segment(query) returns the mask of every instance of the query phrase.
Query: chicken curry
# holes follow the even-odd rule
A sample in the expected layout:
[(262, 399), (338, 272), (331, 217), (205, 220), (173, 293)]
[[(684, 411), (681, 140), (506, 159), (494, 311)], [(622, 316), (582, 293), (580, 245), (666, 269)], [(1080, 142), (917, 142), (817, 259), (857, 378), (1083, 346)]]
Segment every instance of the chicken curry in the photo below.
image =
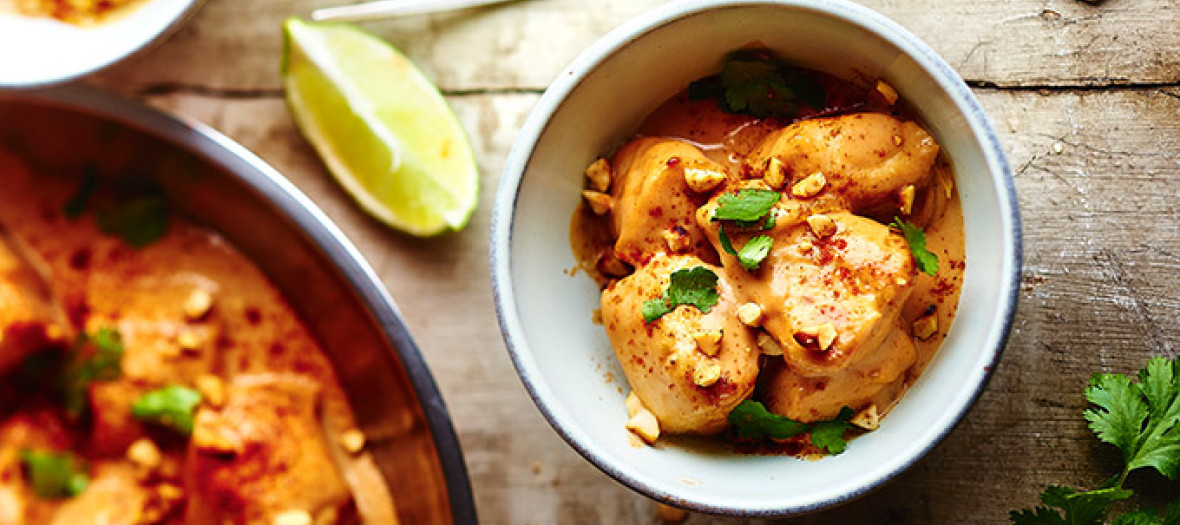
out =
[(844, 435), (873, 429), (928, 363), (947, 333), (956, 310), (964, 268), (961, 209), (950, 165), (930, 133), (914, 120), (891, 86), (881, 81), (862, 84), (791, 66), (756, 48), (733, 53), (719, 74), (698, 81), (660, 107), (641, 126), (637, 136), (587, 168), (585, 197), (571, 224), (571, 245), (580, 264), (602, 286), (600, 320), (630, 384), (628, 429), (650, 444), (662, 434), (722, 435), (769, 450), (808, 455), (842, 452)]
[(34, 173), (14, 156), (0, 151), (0, 525), (258, 524), (273, 525), (396, 524), (393, 501), (370, 456), (335, 374), (318, 343), (277, 290), (255, 266), (218, 235), (170, 214), (162, 195), (139, 188), (115, 188), (93, 176), (68, 178)]

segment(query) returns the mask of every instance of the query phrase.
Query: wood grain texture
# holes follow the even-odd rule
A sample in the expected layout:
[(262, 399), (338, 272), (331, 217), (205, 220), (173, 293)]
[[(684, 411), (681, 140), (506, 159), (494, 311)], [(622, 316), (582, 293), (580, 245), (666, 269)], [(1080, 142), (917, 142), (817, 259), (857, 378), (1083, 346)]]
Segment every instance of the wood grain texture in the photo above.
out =
[[(875, 493), (834, 511), (775, 523), (1004, 524), (1009, 509), (1033, 506), (1040, 490), (1052, 483), (1094, 487), (1119, 466), (1115, 451), (1093, 439), (1079, 413), (1086, 405), (1081, 393), (1091, 372), (1133, 372), (1152, 355), (1176, 355), (1180, 340), (1180, 120), (1180, 32), (1175, 29), (1179, 9), (1172, 0), (1108, 0), (1097, 5), (1073, 0), (873, 0), (865, 1), (925, 39), (979, 89), (975, 91), (997, 127), (1014, 169), (1024, 223), (1025, 267), (1019, 314), (1005, 356), (986, 392), (962, 424), (922, 462)], [(316, 201), (362, 250), (397, 300), (445, 396), (463, 444), (483, 524), (657, 524), (656, 505), (607, 478), (569, 448), (544, 422), (517, 379), (501, 340), (491, 303), (487, 250), (490, 209), (501, 170), (516, 133), (544, 87), (581, 49), (625, 19), (660, 1), (532, 0), (490, 9), (367, 25), (404, 48), (443, 88), (472, 137), (482, 171), (480, 207), (466, 231), (427, 242), (392, 233), (355, 209), (293, 127), (278, 89), (277, 64), (280, 20), (328, 2), (210, 0), (193, 21), (157, 50), (91, 80), (217, 128), (261, 155)], [(1139, 474), (1130, 483), (1148, 503), (1180, 495), (1180, 485)], [(770, 522), (693, 515), (689, 525)]]

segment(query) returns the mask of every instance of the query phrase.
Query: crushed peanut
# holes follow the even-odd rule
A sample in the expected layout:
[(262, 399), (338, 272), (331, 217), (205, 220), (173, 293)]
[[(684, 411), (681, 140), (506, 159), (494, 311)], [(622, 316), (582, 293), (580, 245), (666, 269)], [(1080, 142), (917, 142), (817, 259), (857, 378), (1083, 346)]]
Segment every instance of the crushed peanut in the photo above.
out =
[(926, 340), (932, 337), (938, 330), (938, 322), (936, 313), (932, 311), (914, 321), (912, 325), (912, 335), (920, 340)]
[(798, 249), (802, 253), (807, 253), (811, 251), (814, 246), (812, 242), (808, 239), (801, 239), (797, 244)]
[(895, 135), (892, 137), (894, 145), (900, 147), (903, 143), (903, 138), (899, 135)]
[(585, 190), (581, 192), (583, 197), (589, 205), (594, 214), (599, 215), (604, 215), (611, 210), (611, 197), (607, 194), (602, 192), (589, 190)]
[(605, 158), (599, 158), (585, 169), (584, 173), (589, 183), (590, 188), (598, 192), (606, 192), (610, 185), (612, 178), (611, 168), (608, 162)]
[(132, 443), (126, 451), (126, 458), (138, 467), (149, 470), (157, 469), (162, 462), (162, 456), (158, 448), (153, 441), (147, 438), (141, 438)]
[(363, 450), (366, 443), (366, 437), (364, 433), (358, 429), (350, 429), (340, 434), (339, 441), (345, 450), (351, 454), (357, 454)]
[(213, 304), (213, 297), (209, 292), (202, 289), (194, 289), (190, 294), (183, 306), (183, 310), (185, 317), (189, 320), (199, 320), (209, 313)]
[(806, 220), (810, 228), (815, 235), (820, 238), (826, 238), (836, 233), (838, 229), (836, 222), (829, 216), (822, 214), (808, 216)]
[(882, 80), (877, 80), (876, 89), (886, 100), (891, 105), (896, 103), (899, 98), (899, 96), (895, 88)]
[(765, 164), (763, 176), (763, 180), (771, 189), (778, 190), (783, 187), (787, 179), (787, 170), (785, 164), (777, 157), (770, 157)]
[(712, 386), (720, 379), (722, 372), (720, 365), (715, 360), (703, 360), (697, 364), (693, 371), (692, 375), (693, 383), (702, 388)]
[(741, 304), (737, 310), (738, 319), (747, 326), (755, 327), (760, 326), (763, 316), (762, 308), (757, 304), (752, 302)]
[(658, 440), (660, 433), (659, 423), (654, 414), (644, 407), (631, 417), (626, 423), (625, 428), (638, 436), (649, 444), (653, 444)]
[(916, 194), (916, 189), (914, 185), (910, 184), (902, 188), (899, 193), (899, 200), (900, 204), (899, 208), (901, 215), (909, 215), (912, 213), (912, 209)]
[(802, 346), (807, 347), (813, 347), (821, 351), (825, 351), (829, 349), (837, 336), (837, 331), (831, 322), (807, 327), (797, 330), (794, 336), (795, 340)]
[(171, 483), (162, 483), (156, 486), (156, 493), (159, 498), (165, 501), (172, 502), (178, 501), (184, 498), (184, 492), (181, 487)]
[(196, 332), (189, 330), (183, 330), (177, 336), (177, 344), (182, 351), (193, 352), (199, 350), (202, 342), (200, 337)]
[(708, 330), (698, 332), (694, 335), (694, 339), (701, 352), (709, 356), (716, 356), (720, 352), (722, 336), (722, 330)]
[(871, 431), (879, 428), (880, 417), (876, 404), (871, 404), (855, 415), (850, 421), (850, 423), (865, 430)]
[(662, 235), (668, 248), (671, 253), (677, 253), (686, 250), (691, 244), (691, 238), (683, 228), (674, 228), (663, 231)]
[(633, 390), (626, 399), (625, 403), (628, 413), (628, 417), (632, 417), (640, 411), (646, 409), (642, 401)]
[(796, 183), (791, 187), (791, 192), (795, 197), (804, 198), (811, 198), (823, 191), (827, 184), (826, 178), (822, 172), (815, 172)]
[(310, 513), (305, 510), (299, 509), (292, 509), (275, 515), (272, 522), (273, 525), (312, 525), (313, 522)]
[(196, 390), (201, 394), (203, 402), (214, 408), (220, 408), (225, 403), (225, 387), (224, 383), (220, 377), (209, 374), (204, 374), (197, 377), (195, 381)]
[(774, 356), (778, 356), (783, 355), (783, 350), (779, 342), (766, 332), (760, 332), (757, 337), (757, 343), (762, 352), (763, 355)]
[(710, 169), (691, 167), (684, 168), (684, 177), (689, 188), (698, 193), (710, 191), (725, 181), (726, 177), (724, 173)]

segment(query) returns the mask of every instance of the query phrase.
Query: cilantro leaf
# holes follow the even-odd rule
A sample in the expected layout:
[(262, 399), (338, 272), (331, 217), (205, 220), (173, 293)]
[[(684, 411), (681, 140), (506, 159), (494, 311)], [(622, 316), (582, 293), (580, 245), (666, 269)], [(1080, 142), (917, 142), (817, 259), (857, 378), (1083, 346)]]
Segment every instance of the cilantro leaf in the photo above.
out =
[(102, 233), (119, 237), (136, 248), (141, 248), (156, 242), (169, 231), (169, 218), (167, 204), (164, 198), (158, 195), (149, 195), (129, 200), (114, 208), (95, 213), (95, 219)]
[(650, 323), (667, 313), (679, 305), (691, 305), (696, 307), (703, 313), (709, 313), (711, 309), (719, 299), (716, 289), (718, 278), (714, 272), (705, 266), (698, 266), (688, 269), (680, 269), (671, 273), (669, 286), (660, 298), (644, 302), (642, 312), (646, 323)]
[(37, 496), (43, 499), (53, 499), (76, 496), (88, 487), (89, 481), (84, 462), (68, 452), (57, 452), (23, 449), (20, 454), (20, 459), (30, 484)]
[(719, 239), (723, 250), (736, 258), (741, 266), (748, 271), (754, 271), (758, 269), (762, 260), (766, 258), (773, 243), (773, 239), (765, 235), (759, 235), (750, 239), (743, 247), (740, 251), (734, 249), (731, 241), (725, 231), (723, 226), (719, 230)]
[(114, 328), (101, 328), (92, 336), (80, 334), (74, 345), (72, 361), (65, 368), (59, 381), (59, 389), (66, 412), (75, 417), (81, 416), (86, 410), (90, 385), (95, 382), (108, 382), (118, 379), (122, 373), (121, 363), (124, 351), (121, 333)]
[(920, 271), (932, 276), (937, 276), (939, 262), (937, 256), (931, 252), (926, 247), (926, 237), (924, 231), (913, 224), (896, 217), (895, 216), (894, 222), (889, 225), (900, 230), (903, 236), (909, 245), (912, 256)]
[(843, 407), (837, 416), (831, 420), (816, 422), (813, 426), (811, 433), (812, 443), (817, 447), (825, 450), (830, 454), (836, 455), (846, 451), (847, 443), (843, 436), (845, 432), (853, 427), (850, 421), (855, 413), (850, 407)]
[(1110, 525), (1164, 525), (1164, 522), (1156, 511), (1149, 509), (1141, 509), (1136, 511), (1118, 516)]
[(1176, 480), (1180, 475), (1180, 366), (1178, 361), (1158, 357), (1151, 360), (1139, 374), (1137, 384), (1121, 374), (1099, 374), (1094, 376), (1085, 394), (1087, 399), (1097, 407), (1084, 411), (1084, 416), (1099, 439), (1116, 446), (1122, 453), (1125, 464), (1122, 479), (1131, 471), (1143, 467), (1152, 467), (1169, 479)]
[(146, 393), (137, 400), (132, 407), (132, 416), (138, 420), (157, 424), (173, 430), (182, 435), (187, 436), (191, 435), (194, 423), (193, 418), (194, 413), (202, 398), (201, 394), (192, 389), (180, 386), (172, 385)]
[(1080, 525), (1102, 525), (1111, 504), (1117, 501), (1129, 498), (1133, 492), (1116, 486), (1085, 492), (1078, 492), (1073, 488), (1061, 486), (1050, 486), (1041, 494), (1040, 499), (1045, 506), (1038, 507), (1033, 511), (1011, 512), (1010, 517), (1014, 525), (1039, 525), (1043, 524)]
[(715, 209), (712, 220), (729, 220), (747, 222), (751, 223), (763, 219), (780, 199), (780, 194), (776, 191), (751, 188), (747, 188), (724, 194), (718, 199), (718, 207)]
[(739, 439), (754, 441), (759, 441), (765, 438), (784, 439), (806, 432), (809, 428), (807, 424), (795, 421), (785, 417), (769, 412), (761, 402), (750, 400), (745, 400), (732, 410), (727, 417), (728, 423), (734, 426)]
[(689, 85), (688, 95), (691, 100), (701, 100), (707, 98), (716, 98), (721, 109), (729, 113), (744, 114), (760, 118), (792, 119), (797, 115), (802, 104), (818, 110), (826, 106), (826, 96), (821, 86), (806, 73), (789, 65), (764, 49), (741, 49), (728, 55), (719, 73), (693, 82)]

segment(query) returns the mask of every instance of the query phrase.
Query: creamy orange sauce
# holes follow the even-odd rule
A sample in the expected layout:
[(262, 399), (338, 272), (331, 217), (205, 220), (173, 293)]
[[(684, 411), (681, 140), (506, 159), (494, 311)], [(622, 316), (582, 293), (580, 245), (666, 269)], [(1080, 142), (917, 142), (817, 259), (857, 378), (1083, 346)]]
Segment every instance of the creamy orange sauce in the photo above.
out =
[(147, 0), (1, 0), (0, 5), (0, 12), (7, 11), (14, 11), (23, 15), (42, 17), (50, 17), (65, 22), (81, 26), (89, 26), (108, 21), (116, 17), (122, 16)]
[[(0, 153), (0, 225), (17, 236), (44, 262), (54, 291), (67, 313), (69, 330), (92, 335), (104, 327), (119, 330), (124, 344), (120, 377), (90, 385), (88, 392), (89, 415), (79, 419), (66, 414), (50, 391), (28, 388), (13, 380), (0, 380), (0, 525), (67, 524), (271, 524), (281, 513), (306, 512), (320, 524), (354, 523), (357, 519), (351, 493), (362, 489), (384, 506), (381, 523), (394, 523), (392, 502), (385, 487), (353, 486), (356, 479), (377, 476), (368, 454), (342, 450), (348, 433), (357, 431), (353, 413), (323, 350), (279, 292), (251, 262), (217, 234), (172, 215), (166, 236), (139, 250), (99, 231), (90, 212), (72, 220), (63, 214), (63, 207), (78, 188), (78, 178), (36, 177), (14, 157)], [(71, 451), (89, 462), (90, 487), (74, 498), (46, 500), (33, 495), (18, 457), (23, 449)], [(171, 385), (193, 388), (203, 393), (191, 437), (185, 438), (132, 417), (131, 405), (147, 392)], [(159, 452), (154, 466), (138, 465), (131, 450), (146, 443)], [(205, 294), (212, 300), (206, 312), (194, 316), (191, 305), (193, 294)], [(68, 341), (33, 352), (65, 352)], [(0, 370), (0, 378), (21, 372), (14, 366)], [(0, 312), (0, 321), (21, 317), (19, 313)], [(9, 335), (12, 325), (0, 326), (0, 334)], [(0, 343), (0, 353), (15, 350)]]
[[(965, 267), (961, 207), (949, 162), (921, 126), (915, 124), (901, 102), (892, 105), (875, 92), (829, 79), (829, 104), (835, 97), (844, 109), (792, 123), (725, 113), (713, 99), (691, 101), (683, 92), (660, 106), (640, 127), (636, 137), (611, 155), (610, 211), (596, 215), (584, 201), (571, 218), (570, 245), (581, 267), (603, 287), (602, 321), (634, 392), (657, 418), (664, 433), (709, 435), (724, 431), (727, 412), (746, 398), (761, 401), (772, 411), (803, 422), (831, 419), (844, 405), (863, 413), (871, 406), (884, 416), (935, 355), (954, 319)], [(719, 248), (716, 221), (709, 221), (719, 195), (745, 187), (767, 189), (766, 162), (776, 156), (791, 168), (775, 209), (777, 225), (763, 232), (727, 232), (738, 248), (757, 233), (773, 237), (774, 245), (758, 270), (745, 270)], [(640, 314), (644, 301), (659, 298), (672, 270), (703, 265), (718, 274), (720, 301), (708, 314), (684, 305), (650, 324)], [(898, 215), (926, 231), (927, 248), (940, 259), (936, 277), (917, 271), (901, 234), (886, 227)], [(797, 334), (801, 329), (828, 323), (838, 328), (831, 348), (819, 352)], [(684, 181), (690, 167), (723, 172), (726, 181), (709, 191), (693, 191)], [(792, 196), (791, 186), (815, 171), (825, 171), (829, 185), (816, 197)], [(764, 318), (755, 328), (736, 322), (736, 308), (747, 301), (760, 305)], [(805, 219), (816, 214), (836, 219), (838, 234), (819, 237)], [(723, 344), (714, 356), (692, 339), (702, 331), (720, 330)], [(915, 320), (933, 314), (938, 329), (926, 337), (913, 336)], [(911, 214), (899, 211), (898, 190), (913, 185)], [(723, 370), (716, 382), (694, 380), (694, 372), (717, 365)], [(801, 454), (816, 452), (799, 439), (786, 451)], [(764, 343), (768, 335), (783, 353)]]

